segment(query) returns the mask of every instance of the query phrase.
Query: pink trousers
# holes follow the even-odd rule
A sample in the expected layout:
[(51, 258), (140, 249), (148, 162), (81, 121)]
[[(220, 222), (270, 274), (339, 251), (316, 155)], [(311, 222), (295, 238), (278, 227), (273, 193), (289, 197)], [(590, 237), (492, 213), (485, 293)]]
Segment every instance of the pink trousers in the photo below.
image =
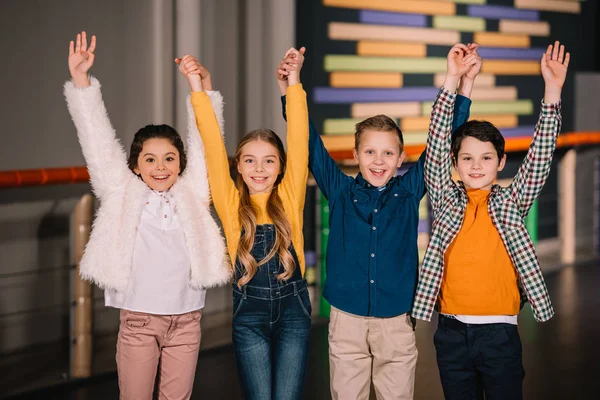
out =
[(159, 400), (171, 400), (190, 399), (193, 385), (199, 350), (201, 334), (200, 326), (201, 310), (178, 315), (159, 315), (121, 310), (116, 356), (120, 394), (120, 399), (151, 400), (156, 385)]

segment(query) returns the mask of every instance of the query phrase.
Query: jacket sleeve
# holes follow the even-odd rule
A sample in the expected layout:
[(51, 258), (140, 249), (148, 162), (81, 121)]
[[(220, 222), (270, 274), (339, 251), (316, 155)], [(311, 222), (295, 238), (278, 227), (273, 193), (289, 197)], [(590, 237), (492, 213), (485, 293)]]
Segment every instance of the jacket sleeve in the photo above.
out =
[[(330, 194), (335, 192), (343, 183), (353, 179), (344, 174), (330, 155), (324, 145), (320, 135), (313, 123), (309, 117), (309, 152), (308, 167), (321, 191), (328, 200), (330, 198)], [(283, 118), (287, 120), (286, 109), (286, 96), (281, 96)]]
[(439, 209), (444, 193), (453, 183), (451, 173), (451, 138), (454, 107), (456, 96), (442, 87), (435, 100), (432, 110), (425, 154), (424, 171), (425, 182), (427, 189), (428, 196), (431, 202), (434, 212)]
[(553, 156), (557, 142), (557, 138), (561, 128), (562, 119), (561, 114), (561, 102), (553, 104), (542, 104), (539, 117), (528, 152), (525, 157), (510, 187), (512, 196), (515, 200), (519, 208), (522, 218), (526, 217), (533, 203), (540, 193), (546, 181), (550, 171)]
[[(186, 99), (187, 119), (187, 165), (184, 173), (191, 184), (190, 185), (194, 192), (206, 206), (210, 206), (210, 194), (205, 155), (205, 149), (197, 127), (193, 108), (191, 104), (190, 94)], [(214, 113), (217, 119), (222, 135), (224, 131), (223, 106), (223, 98), (219, 91), (206, 91), (209, 97), (213, 107)]]
[(89, 171), (92, 188), (97, 197), (101, 198), (111, 191), (119, 187), (126, 182), (128, 175), (132, 173), (127, 166), (127, 158), (126, 153), (118, 139), (109, 119), (102, 97), (99, 80), (90, 76), (90, 86), (82, 88), (76, 88), (72, 81), (67, 81), (64, 86), (64, 95), (66, 99), (69, 112), (76, 128), (79, 142)]

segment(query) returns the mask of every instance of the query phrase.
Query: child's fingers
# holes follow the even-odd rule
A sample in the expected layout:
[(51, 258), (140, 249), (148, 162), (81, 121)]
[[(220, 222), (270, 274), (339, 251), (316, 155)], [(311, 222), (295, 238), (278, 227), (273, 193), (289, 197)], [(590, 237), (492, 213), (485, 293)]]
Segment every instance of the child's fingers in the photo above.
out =
[(558, 61), (561, 63), (563, 63), (564, 59), (564, 45), (561, 45), (560, 48), (558, 57)]
[(75, 52), (79, 52), (81, 48), (81, 35), (82, 34), (78, 33), (76, 39), (76, 43)]
[(199, 63), (194, 59), (189, 59), (186, 61), (184, 61), (184, 65), (189, 68), (190, 67), (195, 65), (199, 65)]
[(570, 53), (568, 52), (567, 51), (564, 62), (565, 67), (568, 67), (570, 60)]
[(552, 48), (554, 47), (550, 44), (547, 49), (545, 54), (546, 54), (548, 58), (550, 58), (552, 53)]
[(547, 53), (543, 53), (541, 61), (541, 66), (542, 68), (546, 68), (547, 66), (547, 61), (548, 57)]
[(306, 49), (304, 46), (299, 49), (299, 53), (302, 55), (304, 55), (306, 51)]
[(175, 58), (174, 61), (177, 65), (181, 65), (180, 64), (182, 60), (181, 58)]
[(84, 53), (87, 49), (87, 36), (85, 31), (82, 31), (82, 35), (81, 33), (82, 38), (82, 42), (81, 51), (84, 51)]
[(284, 56), (284, 58), (287, 58), (290, 54), (292, 51), (297, 50), (293, 47), (291, 47), (291, 48), (287, 50)]
[(69, 44), (69, 55), (70, 57), (73, 53), (74, 55), (74, 42), (71, 40)]
[(89, 45), (88, 51), (93, 53), (95, 51), (96, 45), (96, 36), (94, 35), (92, 35), (90, 46)]
[(554, 45), (554, 48), (552, 54), (552, 60), (557, 60), (558, 56), (559, 48), (560, 46), (559, 41), (556, 41)]

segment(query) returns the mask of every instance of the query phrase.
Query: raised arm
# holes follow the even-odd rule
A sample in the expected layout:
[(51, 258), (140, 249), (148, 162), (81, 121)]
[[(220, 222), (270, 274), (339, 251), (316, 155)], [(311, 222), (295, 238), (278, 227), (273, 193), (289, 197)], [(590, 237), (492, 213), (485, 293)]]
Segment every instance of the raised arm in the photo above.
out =
[(468, 49), (464, 44), (457, 44), (451, 48), (447, 58), (447, 72), (444, 84), (436, 98), (433, 105), (427, 141), (424, 170), (425, 181), (429, 198), (435, 211), (440, 207), (444, 192), (453, 184), (451, 174), (451, 138), (454, 107), (456, 98), (455, 93), (459, 79), (468, 71), (469, 65), (462, 62)]
[[(320, 189), (326, 198), (329, 198), (330, 194), (335, 191), (345, 182), (353, 179), (344, 174), (329, 154), (324, 145), (320, 135), (313, 123), (309, 117), (309, 153), (308, 166)], [(287, 120), (286, 109), (287, 102), (286, 95), (289, 74), (296, 68), (297, 60), (288, 56), (283, 59), (278, 67), (276, 75), (281, 94), (282, 110), (283, 118)], [(303, 48), (299, 51), (304, 54)]]
[(288, 102), (286, 107), (286, 111), (288, 116), (286, 140), (287, 140), (287, 164), (285, 173), (282, 182), (282, 186), (287, 190), (291, 190), (294, 198), (297, 202), (298, 207), (302, 208), (304, 204), (308, 174), (308, 141), (309, 137), (308, 114), (306, 94), (302, 87), (300, 79), (300, 73), (304, 60), (304, 47), (301, 52), (295, 49), (291, 49), (285, 54), (294, 57), (297, 62), (296, 67), (288, 76), (289, 85), (287, 89)]
[[(188, 159), (187, 166), (184, 175), (190, 182), (195, 195), (208, 206), (210, 203), (210, 194), (207, 171), (205, 149), (197, 127), (193, 108), (191, 104), (191, 95), (186, 99), (187, 119), (187, 125), (188, 131), (186, 143)], [(221, 135), (224, 131), (223, 108), (223, 96), (217, 91), (213, 91), (210, 73), (205, 67), (200, 69), (200, 76), (203, 89), (206, 91), (211, 101), (214, 112), (220, 127)], [(174, 60), (180, 64), (182, 60), (178, 59)]]
[(81, 32), (77, 37), (75, 42), (70, 41), (68, 62), (71, 79), (64, 84), (64, 95), (66, 99), (69, 112), (76, 128), (79, 142), (87, 165), (93, 190), (100, 199), (109, 192), (118, 188), (125, 183), (127, 176), (133, 173), (128, 169), (126, 153), (118, 140), (111, 124), (104, 104), (102, 99), (101, 86), (97, 79), (88, 77), (88, 73), (94, 62), (95, 57), (96, 37), (92, 36), (89, 48), (87, 44), (87, 37), (86, 32)]
[(186, 55), (181, 59), (177, 59), (180, 71), (187, 79), (191, 89), (191, 103), (195, 116), (196, 125), (205, 148), (211, 151), (205, 152), (207, 172), (213, 203), (221, 221), (225, 225), (229, 224), (238, 215), (231, 215), (230, 210), (236, 209), (239, 204), (239, 194), (230, 175), (228, 157), (221, 133), (221, 129), (211, 102), (211, 98), (207, 92), (203, 90), (203, 84), (200, 74), (204, 67), (192, 56)]
[(545, 84), (545, 92), (539, 117), (528, 152), (519, 169), (511, 186), (511, 192), (519, 207), (522, 217), (526, 216), (533, 203), (543, 188), (551, 168), (553, 154), (556, 146), (557, 137), (560, 131), (562, 119), (561, 114), (561, 93), (566, 77), (570, 56), (569, 52), (565, 54), (563, 45), (556, 41), (554, 46), (549, 45), (541, 60), (541, 69)]

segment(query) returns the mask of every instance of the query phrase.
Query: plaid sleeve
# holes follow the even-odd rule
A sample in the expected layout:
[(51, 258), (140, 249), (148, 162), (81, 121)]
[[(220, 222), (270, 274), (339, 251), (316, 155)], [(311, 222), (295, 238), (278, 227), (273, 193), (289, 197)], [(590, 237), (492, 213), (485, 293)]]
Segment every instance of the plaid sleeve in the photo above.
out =
[(517, 204), (523, 218), (528, 214), (530, 208), (542, 189), (545, 183), (551, 168), (553, 154), (556, 147), (557, 137), (561, 128), (561, 102), (553, 104), (542, 104), (540, 113), (529, 150), (516, 175), (511, 186), (511, 193)]
[(454, 104), (456, 100), (456, 95), (442, 87), (439, 92), (434, 102), (431, 114), (429, 132), (427, 140), (424, 174), (427, 191), (430, 200), (434, 211), (438, 209), (444, 192), (452, 183), (451, 170), (451, 137), (454, 108)]

